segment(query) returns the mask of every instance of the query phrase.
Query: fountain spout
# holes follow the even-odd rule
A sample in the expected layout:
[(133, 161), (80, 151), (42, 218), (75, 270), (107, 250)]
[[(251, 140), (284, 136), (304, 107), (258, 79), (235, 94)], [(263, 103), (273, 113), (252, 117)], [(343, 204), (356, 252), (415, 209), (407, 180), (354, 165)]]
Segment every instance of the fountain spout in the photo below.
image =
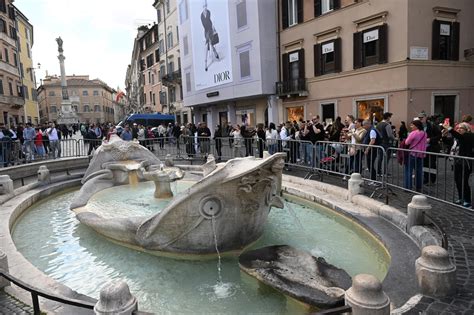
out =
[(165, 167), (161, 163), (158, 170), (152, 170), (148, 172), (142, 172), (145, 179), (153, 181), (155, 183), (155, 187), (154, 198), (173, 198), (173, 193), (171, 189), (171, 183), (184, 177), (184, 172), (180, 169), (176, 167)]

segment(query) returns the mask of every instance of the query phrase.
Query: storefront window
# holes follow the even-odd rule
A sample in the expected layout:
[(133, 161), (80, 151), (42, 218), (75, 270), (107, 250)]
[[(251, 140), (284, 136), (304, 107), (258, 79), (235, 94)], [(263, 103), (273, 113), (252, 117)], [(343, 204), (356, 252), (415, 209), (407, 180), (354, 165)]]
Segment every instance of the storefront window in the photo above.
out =
[(383, 117), (384, 107), (384, 99), (376, 99), (372, 100), (365, 100), (357, 101), (357, 117), (359, 118), (372, 120), (374, 123), (374, 119), (378, 122), (382, 121)]
[(237, 112), (236, 110), (237, 123), (242, 125), (249, 126), (256, 126), (255, 118), (255, 114), (253, 110), (238, 110)]
[(297, 107), (288, 107), (287, 110), (287, 116), (289, 121), (299, 121), (300, 118), (304, 119), (304, 106), (299, 106)]

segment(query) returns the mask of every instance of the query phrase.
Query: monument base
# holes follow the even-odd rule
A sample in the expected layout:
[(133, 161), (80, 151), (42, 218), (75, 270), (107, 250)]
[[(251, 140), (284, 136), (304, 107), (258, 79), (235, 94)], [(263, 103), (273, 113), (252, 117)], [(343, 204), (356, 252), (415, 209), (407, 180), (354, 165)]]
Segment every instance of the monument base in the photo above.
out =
[(72, 108), (72, 102), (69, 100), (63, 100), (61, 103), (61, 109), (59, 115), (58, 114), (57, 124), (71, 125), (79, 122), (79, 118), (77, 114)]

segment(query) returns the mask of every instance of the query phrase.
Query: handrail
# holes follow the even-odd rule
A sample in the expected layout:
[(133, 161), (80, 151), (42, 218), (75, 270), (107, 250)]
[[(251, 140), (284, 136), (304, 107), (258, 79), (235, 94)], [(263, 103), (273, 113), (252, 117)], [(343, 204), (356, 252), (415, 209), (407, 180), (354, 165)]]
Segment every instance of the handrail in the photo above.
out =
[(310, 313), (310, 315), (334, 315), (348, 313), (352, 313), (352, 307), (349, 305), (346, 305), (342, 306), (329, 309), (319, 311), (315, 313)]
[(442, 247), (447, 250), (448, 250), (448, 244), (449, 246), (447, 234), (442, 227), (437, 224), (433, 219), (431, 216), (429, 216), (425, 211), (424, 213), (424, 217), (428, 219), (429, 223), (433, 224), (433, 225), (438, 231), (441, 234), (442, 238)]
[(74, 299), (55, 296), (40, 289), (31, 286), (13, 276), (2, 269), (0, 269), (0, 276), (5, 278), (19, 287), (31, 293), (34, 313), (36, 315), (41, 313), (39, 305), (38, 297), (40, 296), (44, 298), (64, 304), (87, 309), (94, 309), (95, 303)]

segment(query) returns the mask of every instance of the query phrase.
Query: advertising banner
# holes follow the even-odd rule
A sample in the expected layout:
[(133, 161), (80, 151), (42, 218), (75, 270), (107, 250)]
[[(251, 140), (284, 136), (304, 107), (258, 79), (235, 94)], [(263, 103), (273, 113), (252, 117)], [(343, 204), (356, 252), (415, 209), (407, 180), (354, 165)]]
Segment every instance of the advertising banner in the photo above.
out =
[(191, 24), (194, 77), (195, 90), (201, 90), (229, 83), (233, 81), (232, 68), (232, 55), (230, 42), (229, 15), (228, 0), (189, 0), (189, 15)]

